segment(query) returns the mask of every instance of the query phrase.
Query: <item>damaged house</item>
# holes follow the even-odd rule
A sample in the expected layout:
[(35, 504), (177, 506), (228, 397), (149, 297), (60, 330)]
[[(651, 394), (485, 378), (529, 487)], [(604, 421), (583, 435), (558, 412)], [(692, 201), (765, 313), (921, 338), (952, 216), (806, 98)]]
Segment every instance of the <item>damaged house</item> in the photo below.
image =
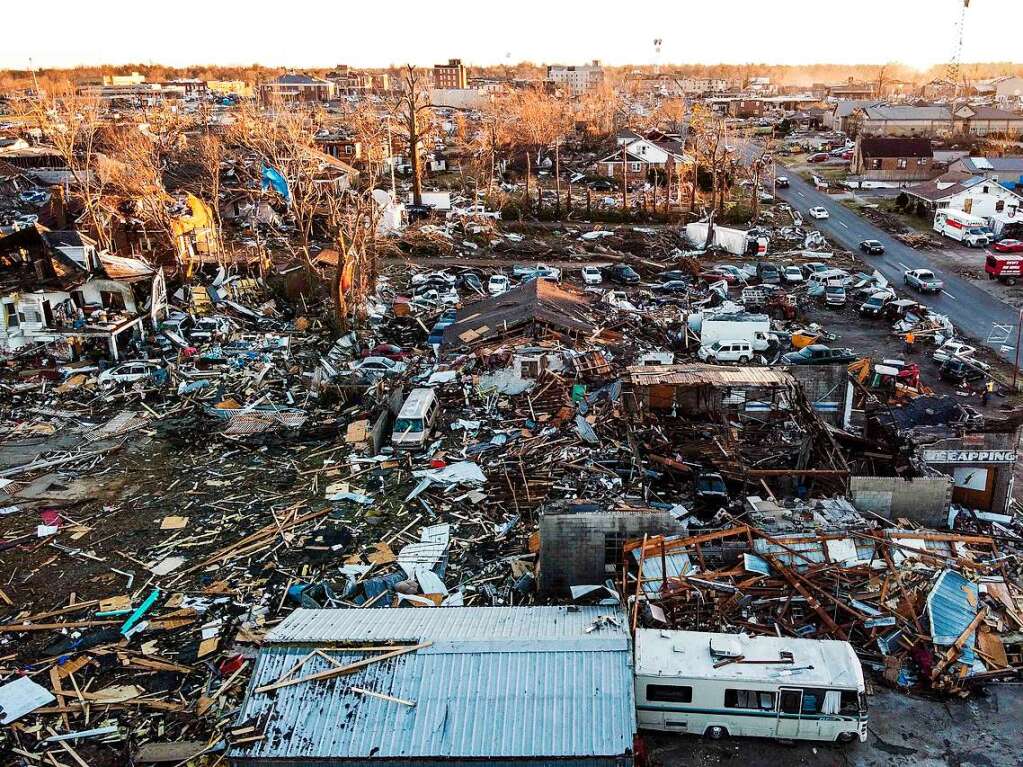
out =
[(0, 351), (11, 352), (32, 344), (46, 344), (57, 358), (68, 360), (79, 358), (91, 347), (97, 354), (119, 360), (132, 338), (141, 336), (143, 317), (136, 299), (132, 284), (142, 281), (149, 283), (154, 277), (154, 271), (141, 260), (112, 256), (97, 249), (95, 242), (76, 231), (50, 231), (34, 225), (0, 239)]

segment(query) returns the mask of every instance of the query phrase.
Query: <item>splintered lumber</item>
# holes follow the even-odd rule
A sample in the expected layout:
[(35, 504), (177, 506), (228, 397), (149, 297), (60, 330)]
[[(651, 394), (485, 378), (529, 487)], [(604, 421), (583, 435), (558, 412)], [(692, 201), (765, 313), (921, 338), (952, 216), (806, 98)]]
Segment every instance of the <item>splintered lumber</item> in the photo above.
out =
[(986, 607), (981, 609), (952, 645), (944, 654), (941, 659), (933, 668), (931, 672), (931, 679), (934, 680), (944, 672), (947, 667), (959, 657), (961, 649), (967, 642), (969, 637), (976, 629), (979, 624), (986, 618), (988, 611)]
[(392, 652), (358, 661), (345, 665), (315, 673), (308, 676), (273, 683), (256, 688), (254, 692), (263, 693), (301, 683), (326, 679), (350, 673), (359, 669), (379, 662), (423, 649), (432, 645), (432, 642), (425, 642), (413, 646), (401, 648)]
[(821, 619), (828, 631), (843, 640), (849, 640), (846, 632), (835, 622), (810, 591), (805, 588), (798, 577), (791, 571), (780, 563), (775, 557), (769, 559), (771, 564), (800, 595), (806, 599), (807, 603)]

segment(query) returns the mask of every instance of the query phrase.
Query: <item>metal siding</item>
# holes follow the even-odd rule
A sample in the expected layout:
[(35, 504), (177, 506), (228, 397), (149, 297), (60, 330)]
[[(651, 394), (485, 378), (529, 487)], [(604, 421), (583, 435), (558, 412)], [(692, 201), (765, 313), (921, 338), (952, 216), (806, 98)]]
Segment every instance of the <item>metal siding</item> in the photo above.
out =
[[(521, 759), (620, 756), (630, 752), (636, 728), (631, 651), (624, 625), (584, 633), (597, 615), (608, 615), (608, 608), (590, 607), (569, 614), (565, 608), (480, 608), (305, 611), (289, 630), (306, 642), (311, 634), (323, 635), (334, 621), (333, 642), (350, 638), (337, 632), (337, 622), (353, 628), (363, 622), (358, 638), (396, 638), (384, 628), (401, 629), (397, 636), (426, 640), (431, 636), (518, 631), (511, 639), (448, 641), (321, 682), (303, 683), (258, 695), (252, 689), (273, 682), (311, 651), (309, 647), (266, 645), (261, 652), (238, 721), (268, 717), (264, 739), (231, 752), (233, 761), (342, 759), (505, 758)], [(415, 702), (411, 707), (349, 691), (351, 685)], [(325, 660), (314, 656), (300, 669), (299, 677), (333, 667)], [(343, 665), (366, 657), (348, 650), (325, 651)], [(472, 621), (467, 613), (491, 613)], [(346, 617), (308, 614), (347, 613)], [(531, 641), (528, 634), (551, 637)], [(560, 615), (571, 615), (567, 620), (553, 620)]]
[[(927, 599), (927, 607), (933, 641), (936, 645), (951, 646), (976, 617), (979, 601), (979, 590), (977, 585), (969, 581), (957, 572), (952, 570), (945, 570), (939, 577)], [(958, 661), (972, 668), (975, 658), (976, 630), (969, 635), (960, 653)]]
[[(362, 641), (431, 641), (480, 639), (486, 641), (501, 639), (520, 641), (587, 636), (584, 632), (599, 616), (607, 614), (609, 609), (596, 606), (574, 607), (538, 607), (524, 608), (502, 607), (467, 607), (434, 609), (400, 609), (388, 608), (355, 610), (335, 609), (314, 610), (297, 609), (266, 636), (265, 643), (320, 643)], [(624, 627), (603, 627), (600, 633), (603, 637), (613, 634), (628, 636)]]

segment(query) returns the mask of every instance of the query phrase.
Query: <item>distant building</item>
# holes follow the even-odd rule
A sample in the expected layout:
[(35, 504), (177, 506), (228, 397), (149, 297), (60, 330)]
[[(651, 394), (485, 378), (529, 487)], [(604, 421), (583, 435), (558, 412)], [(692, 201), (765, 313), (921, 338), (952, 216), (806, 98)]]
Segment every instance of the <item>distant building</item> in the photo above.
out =
[(827, 95), (832, 98), (839, 100), (848, 99), (870, 99), (877, 96), (875, 83), (867, 82), (856, 82), (850, 77), (847, 82), (839, 85), (829, 86), (827, 90)]
[(860, 136), (857, 140), (850, 169), (851, 173), (865, 180), (903, 182), (928, 180), (937, 175), (930, 139), (924, 138), (888, 138)]
[(264, 102), (276, 99), (289, 102), (326, 102), (335, 98), (337, 90), (335, 84), (325, 79), (297, 73), (287, 73), (267, 82), (261, 83), (258, 87), (259, 96)]
[(957, 159), (949, 164), (949, 172), (962, 172), (972, 176), (982, 176), (990, 180), (996, 181), (1004, 186), (1018, 191), (1017, 187), (1023, 187), (1023, 155), (1000, 157), (965, 157)]
[(601, 85), (604, 80), (604, 71), (599, 60), (594, 60), (590, 65), (575, 66), (551, 65), (547, 67), (547, 79), (557, 87), (561, 87), (568, 90), (571, 94), (576, 95)]
[(146, 76), (134, 71), (129, 75), (106, 75), (102, 77), (102, 85), (110, 87), (122, 87), (139, 85), (146, 82)]
[(739, 118), (755, 118), (764, 116), (767, 109), (765, 102), (761, 99), (742, 98), (730, 100), (727, 105), (727, 112), (729, 116)]
[(952, 116), (948, 108), (944, 106), (921, 106), (874, 104), (854, 109), (848, 120), (848, 132), (853, 135), (857, 134), (887, 136), (936, 136), (950, 133), (953, 127)]
[(955, 115), (957, 133), (979, 136), (997, 135), (1015, 138), (1023, 134), (1023, 114), (1011, 112), (993, 107), (965, 105), (956, 110)]
[(1022, 220), (1023, 197), (998, 183), (980, 176), (970, 176), (961, 172), (952, 171), (925, 183), (908, 187), (906, 191), (912, 197), (920, 200), (933, 211), (943, 209), (961, 210), (972, 215), (990, 219), (996, 217), (1005, 220)]
[(976, 89), (977, 93), (981, 95), (992, 96), (998, 100), (1013, 100), (1018, 101), (1023, 99), (1023, 77), (1012, 75), (1007, 75), (978, 82)]
[(226, 96), (233, 95), (242, 98), (251, 98), (253, 95), (253, 88), (251, 84), (239, 80), (235, 81), (229, 81), (211, 80), (206, 82), (207, 89), (211, 93), (220, 96)]
[(434, 88), (441, 90), (456, 89), (468, 89), (468, 73), (466, 68), (459, 59), (449, 59), (448, 64), (438, 64), (433, 67), (433, 76)]

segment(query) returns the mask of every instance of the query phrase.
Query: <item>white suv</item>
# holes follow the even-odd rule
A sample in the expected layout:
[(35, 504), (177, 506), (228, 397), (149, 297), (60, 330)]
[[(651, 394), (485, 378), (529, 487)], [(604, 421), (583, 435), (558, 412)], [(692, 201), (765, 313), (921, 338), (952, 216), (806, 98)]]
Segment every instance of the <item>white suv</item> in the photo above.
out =
[(723, 340), (715, 342), (709, 346), (704, 346), (699, 349), (697, 357), (702, 361), (723, 363), (728, 362), (736, 362), (740, 364), (747, 364), (753, 359), (754, 351), (751, 342), (735, 340)]

